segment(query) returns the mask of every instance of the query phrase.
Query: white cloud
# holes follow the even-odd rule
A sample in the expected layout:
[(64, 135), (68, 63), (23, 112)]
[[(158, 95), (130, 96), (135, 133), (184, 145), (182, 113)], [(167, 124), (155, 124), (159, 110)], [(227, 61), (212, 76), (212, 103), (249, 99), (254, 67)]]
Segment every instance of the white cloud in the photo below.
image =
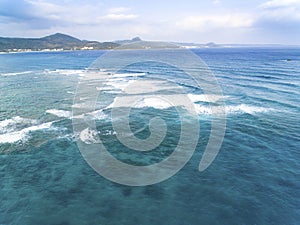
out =
[(106, 15), (102, 17), (101, 18), (105, 20), (118, 21), (122, 21), (133, 20), (139, 17), (137, 16), (139, 15), (133, 14), (110, 14)]
[[(265, 0), (255, 1), (249, 1), (238, 4), (231, 1), (225, 2), (221, 0), (198, 1), (191, 4), (187, 1), (182, 5), (176, 4), (171, 9), (169, 4), (161, 4), (154, 8), (145, 7), (140, 4), (136, 4), (131, 1), (123, 1), (119, 7), (110, 1), (91, 0), (87, 1), (71, 0), (20, 0), (16, 1), (6, 0), (0, 0), (0, 28), (3, 36), (33, 36), (37, 37), (57, 32), (66, 33), (83, 39), (102, 40), (126, 39), (141, 35), (145, 40), (166, 40), (197, 42), (207, 42), (212, 41), (224, 43), (239, 43), (264, 42), (299, 43), (300, 25), (300, 0)], [(135, 12), (140, 12), (142, 16)]]
[(39, 0), (27, 0), (27, 2), (31, 4), (32, 8), (31, 14), (35, 15), (36, 17), (41, 19), (48, 20), (53, 25), (62, 25), (62, 26), (70, 24), (87, 24), (95, 22), (95, 15), (99, 15), (99, 8), (101, 8), (101, 3), (95, 5), (87, 4), (82, 4), (70, 3), (62, 5), (56, 3), (52, 3)]
[(118, 14), (127, 12), (131, 9), (130, 8), (124, 7), (117, 7), (109, 9), (109, 12), (112, 14)]
[(187, 29), (199, 29), (220, 28), (240, 28), (251, 27), (254, 22), (254, 18), (250, 15), (246, 14), (241, 14), (233, 13), (235, 14), (215, 15), (194, 16), (190, 16), (185, 18), (181, 21), (177, 23), (177, 26)]
[(266, 2), (259, 6), (263, 11), (262, 12), (261, 17), (269, 20), (273, 20), (275, 22), (282, 21), (280, 22), (289, 21), (300, 21), (300, 1), (298, 0), (272, 0), (267, 2)]
[(130, 11), (130, 8), (124, 7), (114, 7), (116, 8), (111, 8), (107, 11), (110, 12), (106, 15), (98, 17), (101, 22), (101, 20), (110, 21), (128, 21), (133, 20), (139, 17), (139, 15), (130, 13), (127, 12)]
[(118, 7), (107, 9), (103, 7), (102, 3), (92, 4), (85, 3), (85, 4), (72, 3), (72, 2), (65, 5), (61, 5), (57, 3), (53, 3), (47, 2), (40, 0), (27, 0), (33, 7), (33, 12), (30, 12), (36, 16), (36, 17), (46, 19), (51, 21), (53, 25), (65, 26), (72, 25), (96, 25), (104, 22), (106, 23), (110, 21), (127, 21), (137, 19), (138, 15), (130, 13), (126, 13), (131, 9), (126, 7)]
[[(106, 40), (110, 40), (122, 38), (123, 36), (130, 37), (139, 35), (142, 25), (139, 25), (139, 30), (136, 29), (136, 25), (139, 21), (135, 19), (139, 17), (139, 15), (132, 13), (130, 8), (124, 7), (117, 7), (113, 8), (98, 1), (81, 2), (77, 1), (63, 1), (27, 0), (21, 0), (27, 4), (18, 11), (10, 12), (11, 16), (0, 16), (0, 30), (5, 31), (1, 34), (4, 36), (24, 36), (29, 37), (33, 36), (37, 37), (46, 35), (57, 32), (66, 33), (85, 39)], [(16, 4), (12, 0), (11, 3), (13, 9)], [(24, 12), (21, 16), (19, 11)], [(102, 33), (104, 29), (106, 33)], [(26, 17), (24, 20), (24, 13)]]
[(272, 19), (275, 21), (282, 21), (282, 22), (290, 20), (299, 20), (300, 22), (300, 11), (294, 8), (285, 8), (283, 9), (279, 9), (270, 11), (266, 11), (262, 13), (262, 17), (266, 17), (267, 18)]
[(29, 3), (33, 6), (33, 13), (41, 15), (46, 14), (46, 15), (50, 14), (54, 14), (61, 13), (65, 11), (64, 7), (59, 5), (47, 2), (42, 1), (38, 1), (29, 0), (25, 1)]
[(287, 7), (299, 5), (298, 6), (300, 5), (300, 1), (298, 0), (270, 0), (272, 1), (268, 1), (260, 5), (260, 9), (261, 8), (265, 9), (272, 8)]

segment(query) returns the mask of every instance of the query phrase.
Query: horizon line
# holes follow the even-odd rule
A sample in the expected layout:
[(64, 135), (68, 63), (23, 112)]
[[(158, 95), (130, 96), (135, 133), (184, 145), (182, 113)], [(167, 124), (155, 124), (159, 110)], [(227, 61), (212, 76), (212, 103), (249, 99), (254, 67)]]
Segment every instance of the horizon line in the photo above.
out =
[(279, 46), (296, 47), (300, 47), (300, 44), (277, 43), (217, 43), (213, 41), (204, 42), (202, 43), (191, 41), (172, 41), (152, 40), (146, 40), (142, 39), (139, 35), (135, 35), (133, 38), (129, 39), (125, 39), (107, 40), (92, 40), (84, 38), (79, 38), (74, 35), (69, 34), (65, 33), (57, 32), (55, 33), (54, 33), (38, 37), (30, 37), (10, 36), (0, 36), (0, 38), (6, 38), (27, 39), (39, 39), (60, 34), (72, 37), (77, 39), (81, 41), (94, 41), (102, 43), (107, 42), (114, 42), (112, 43), (123, 41), (130, 41), (134, 39), (135, 38), (140, 38), (142, 42), (143, 41), (156, 42), (161, 42), (177, 44), (186, 44), (193, 45), (191, 44), (202, 45), (214, 44), (217, 45), (222, 45), (249, 46)]

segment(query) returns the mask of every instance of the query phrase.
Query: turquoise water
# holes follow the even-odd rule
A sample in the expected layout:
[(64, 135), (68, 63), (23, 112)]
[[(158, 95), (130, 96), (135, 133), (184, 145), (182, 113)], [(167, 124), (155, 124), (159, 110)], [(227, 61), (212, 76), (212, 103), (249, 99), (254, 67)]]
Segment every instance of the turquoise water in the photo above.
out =
[[(227, 113), (227, 124), (225, 137), (219, 155), (205, 172), (198, 172), (198, 165), (208, 140), (210, 129), (210, 118), (209, 105), (203, 98), (203, 94), (191, 84), (184, 85), (195, 100), (201, 128), (199, 142), (194, 155), (187, 165), (174, 176), (164, 182), (144, 187), (129, 187), (111, 182), (100, 176), (88, 165), (81, 155), (76, 143), (77, 136), (72, 127), (72, 105), (77, 86), (85, 69), (105, 52), (97, 51), (5, 54), (0, 56), (0, 224), (185, 224), (300, 224), (300, 184), (299, 180), (300, 114), (300, 49), (274, 48), (245, 48), (241, 49), (202, 49), (194, 50), (207, 64), (216, 76), (223, 92)], [(169, 130), (161, 148), (144, 157), (137, 153), (132, 153), (126, 148), (122, 154), (118, 152), (120, 144), (117, 140), (109, 118), (110, 108), (94, 115), (101, 138), (114, 156), (125, 162), (137, 165), (147, 165), (161, 160), (171, 154), (170, 149), (178, 143), (178, 118), (174, 109), (163, 106), (154, 106), (149, 103), (132, 110), (132, 130), (137, 136), (142, 138), (149, 135), (149, 129), (143, 129), (154, 115), (159, 115), (166, 120)], [(110, 81), (111, 89), (107, 91), (106, 104), (110, 104), (120, 89), (131, 77), (131, 73), (138, 73), (141, 80), (149, 75), (173, 76), (176, 83), (183, 84), (182, 74), (172, 72), (161, 66), (147, 63), (133, 66), (121, 71), (122, 79)]]

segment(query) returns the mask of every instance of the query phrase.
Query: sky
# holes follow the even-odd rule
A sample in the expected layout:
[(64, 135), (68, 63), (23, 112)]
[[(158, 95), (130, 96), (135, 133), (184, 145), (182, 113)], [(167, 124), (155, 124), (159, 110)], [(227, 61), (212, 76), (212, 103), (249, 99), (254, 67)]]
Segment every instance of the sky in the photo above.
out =
[(56, 33), (63, 33), (87, 40), (108, 41), (128, 39), (138, 36), (145, 40), (205, 43), (212, 42), (223, 44), (277, 44), (300, 45), (300, 0), (186, 0), (182, 1), (170, 0), (90, 0), (0, 0), (0, 36), (11, 37), (41, 37)]

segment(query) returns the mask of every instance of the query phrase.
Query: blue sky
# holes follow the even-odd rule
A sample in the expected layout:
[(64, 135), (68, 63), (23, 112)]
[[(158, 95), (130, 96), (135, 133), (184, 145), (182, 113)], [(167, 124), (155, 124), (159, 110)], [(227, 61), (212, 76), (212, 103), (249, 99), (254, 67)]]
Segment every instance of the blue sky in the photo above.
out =
[(31, 37), (39, 37), (59, 32), (69, 34), (82, 39), (105, 41), (109, 40), (126, 39), (138, 36), (146, 40), (176, 41), (204, 43), (208, 42), (225, 43), (274, 44), (300, 44), (300, 0), (252, 0), (248, 1), (218, 0), (187, 0), (183, 1), (157, 0), (148, 1), (128, 0), (118, 1), (106, 0), (0, 0), (0, 36)]

